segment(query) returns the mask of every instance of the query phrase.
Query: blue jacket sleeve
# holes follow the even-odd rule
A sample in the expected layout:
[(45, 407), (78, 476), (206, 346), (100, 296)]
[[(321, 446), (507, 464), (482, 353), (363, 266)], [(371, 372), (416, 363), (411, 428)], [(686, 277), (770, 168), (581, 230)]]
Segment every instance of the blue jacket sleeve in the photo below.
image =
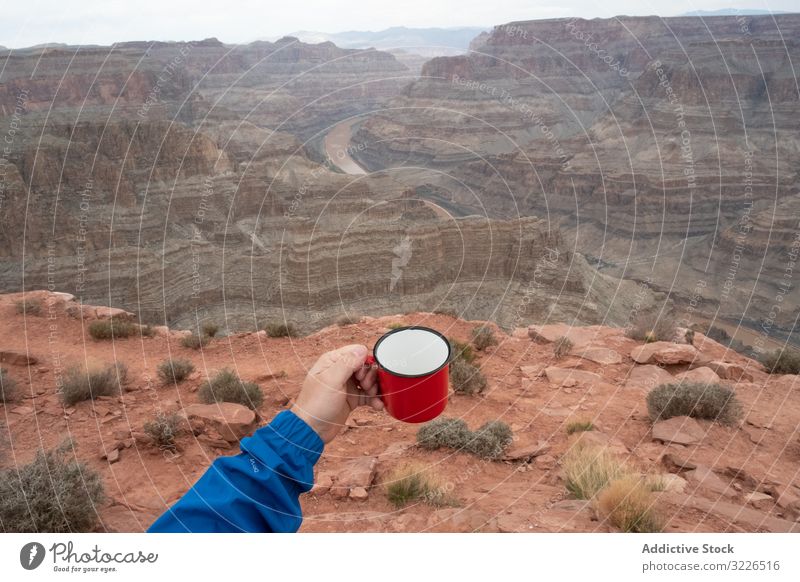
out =
[(147, 531), (156, 533), (175, 532), (296, 532), (303, 521), (298, 496), (313, 486), (313, 467), (322, 453), (324, 445), (317, 433), (291, 411), (283, 411), (276, 416), (271, 423), (241, 441), (241, 454), (217, 459), (186, 494), (152, 524)]

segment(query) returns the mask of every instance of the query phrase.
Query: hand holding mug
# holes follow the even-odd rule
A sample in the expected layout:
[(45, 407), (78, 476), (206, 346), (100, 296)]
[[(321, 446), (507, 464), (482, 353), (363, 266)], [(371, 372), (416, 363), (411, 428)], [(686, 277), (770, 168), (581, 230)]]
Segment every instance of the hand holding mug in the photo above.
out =
[(330, 442), (340, 431), (352, 410), (363, 405), (370, 405), (380, 411), (384, 406), (378, 395), (377, 369), (365, 366), (368, 350), (364, 345), (353, 344), (323, 354), (309, 371), (292, 411), (309, 425), (321, 438), (325, 443)]

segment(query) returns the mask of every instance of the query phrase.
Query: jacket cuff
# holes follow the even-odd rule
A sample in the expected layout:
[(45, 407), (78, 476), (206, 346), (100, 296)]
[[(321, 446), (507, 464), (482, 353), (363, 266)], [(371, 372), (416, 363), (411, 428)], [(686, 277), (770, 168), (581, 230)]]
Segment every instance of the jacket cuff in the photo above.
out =
[(317, 433), (304, 421), (288, 409), (279, 413), (268, 425), (258, 429), (257, 433), (261, 433), (270, 440), (278, 439), (286, 449), (290, 449), (307, 458), (312, 465), (316, 463), (324, 450), (324, 443)]

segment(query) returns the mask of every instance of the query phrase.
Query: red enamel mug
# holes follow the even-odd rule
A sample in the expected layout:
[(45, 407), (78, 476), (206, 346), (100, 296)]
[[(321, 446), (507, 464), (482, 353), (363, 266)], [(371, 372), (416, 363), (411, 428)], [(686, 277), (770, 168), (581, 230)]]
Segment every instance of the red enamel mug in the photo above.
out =
[(434, 419), (443, 412), (448, 402), (450, 346), (449, 342), (441, 333), (429, 328), (418, 326), (396, 328), (384, 335), (377, 341), (367, 363), (376, 365), (381, 398), (388, 413), (396, 419), (411, 423), (420, 423)]

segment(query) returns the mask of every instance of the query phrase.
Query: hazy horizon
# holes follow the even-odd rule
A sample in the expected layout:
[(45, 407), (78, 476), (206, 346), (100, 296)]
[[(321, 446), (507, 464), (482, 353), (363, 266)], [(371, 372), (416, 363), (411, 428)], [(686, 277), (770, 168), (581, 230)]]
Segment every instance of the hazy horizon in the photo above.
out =
[(495, 2), (444, 0), (436, 3), (420, 0), (411, 0), (401, 5), (378, 5), (362, 0), (353, 0), (348, 11), (322, 0), (310, 0), (301, 7), (253, 0), (230, 0), (223, 11), (207, 0), (177, 0), (168, 4), (154, 0), (140, 0), (134, 8), (127, 2), (91, 0), (67, 4), (53, 0), (33, 0), (27, 4), (17, 3), (6, 7), (0, 26), (0, 47), (22, 48), (44, 44), (103, 45), (129, 41), (188, 41), (214, 37), (225, 43), (240, 44), (267, 38), (278, 38), (301, 30), (333, 34), (357, 31), (377, 32), (393, 27), (424, 28), (441, 28), (490, 27), (512, 21), (578, 17), (585, 18), (609, 18), (617, 16), (652, 16), (671, 17), (694, 11), (739, 10), (763, 10), (773, 12), (798, 12), (797, 0), (699, 0), (677, 0), (665, 10), (661, 3), (614, 0), (601, 3), (588, 0), (571, 0), (550, 4), (531, 5), (524, 0), (499, 0)]

